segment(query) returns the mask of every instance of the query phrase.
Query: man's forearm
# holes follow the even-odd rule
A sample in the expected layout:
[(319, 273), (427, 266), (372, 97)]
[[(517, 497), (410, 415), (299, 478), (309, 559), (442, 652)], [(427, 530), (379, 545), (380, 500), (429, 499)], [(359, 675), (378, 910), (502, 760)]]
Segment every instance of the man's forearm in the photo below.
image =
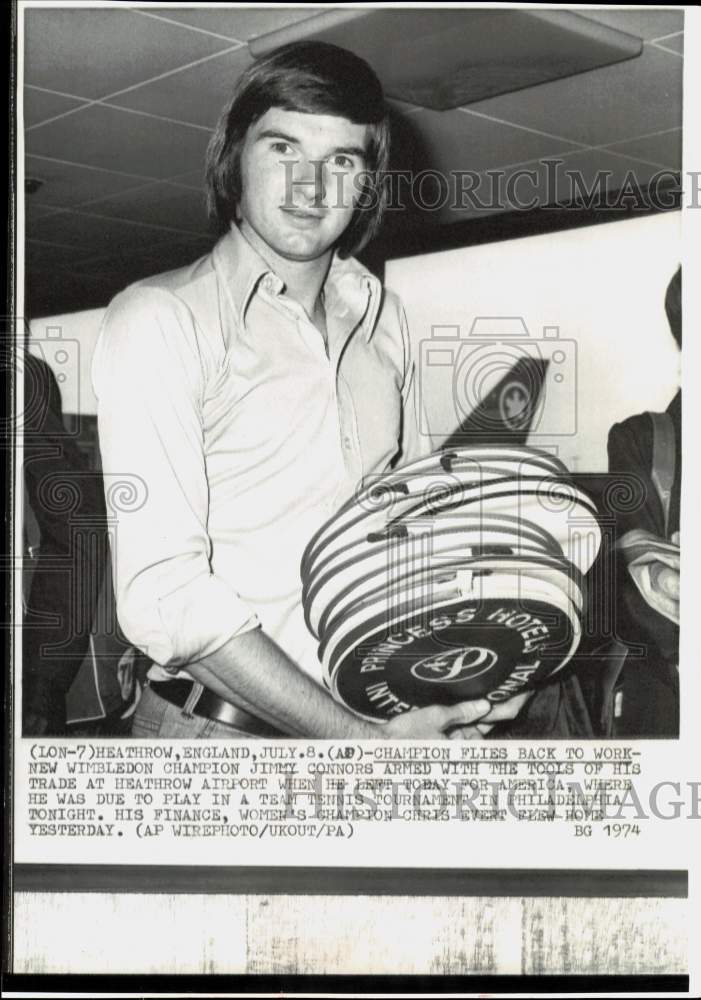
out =
[(233, 638), (218, 650), (196, 663), (188, 664), (187, 670), (194, 678), (220, 695), (272, 724), (291, 737), (307, 736), (314, 738), (382, 738), (382, 727), (358, 718), (333, 701), (329, 695), (297, 667), (291, 659), (259, 628)]
[(385, 723), (372, 723), (355, 716), (338, 704), (318, 685), (299, 669), (289, 657), (259, 628), (235, 637), (214, 653), (187, 666), (188, 672), (197, 680), (225, 699), (269, 722), (291, 737), (305, 736), (314, 739), (421, 739), (469, 738), (475, 723), (489, 714), (493, 706), (484, 698), (446, 706), (436, 705), (413, 709)]

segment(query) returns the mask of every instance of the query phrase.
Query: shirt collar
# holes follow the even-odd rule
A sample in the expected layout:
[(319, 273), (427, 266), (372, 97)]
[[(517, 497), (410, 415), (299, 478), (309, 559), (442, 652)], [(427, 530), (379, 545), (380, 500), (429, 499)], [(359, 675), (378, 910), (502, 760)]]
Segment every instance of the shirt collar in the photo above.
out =
[[(214, 267), (229, 297), (239, 324), (244, 325), (248, 305), (261, 280), (265, 278), (271, 292), (278, 293), (284, 290), (284, 283), (242, 234), (236, 225), (232, 225), (229, 231), (218, 241), (213, 251)], [(342, 318), (354, 327), (361, 323), (367, 340), (371, 338), (375, 325), (381, 297), (381, 282), (354, 258), (341, 259), (336, 251), (324, 287), (326, 311)]]
[(213, 252), (214, 266), (220, 280), (229, 297), (239, 324), (243, 324), (247, 307), (254, 292), (263, 277), (269, 275), (271, 279), (271, 289), (282, 290), (284, 284), (233, 223), (229, 231), (218, 241)]
[(331, 313), (344, 319), (346, 325), (354, 330), (360, 323), (367, 341), (371, 339), (375, 326), (381, 299), (382, 288), (380, 280), (354, 258), (342, 259), (335, 253), (324, 288), (327, 314)]

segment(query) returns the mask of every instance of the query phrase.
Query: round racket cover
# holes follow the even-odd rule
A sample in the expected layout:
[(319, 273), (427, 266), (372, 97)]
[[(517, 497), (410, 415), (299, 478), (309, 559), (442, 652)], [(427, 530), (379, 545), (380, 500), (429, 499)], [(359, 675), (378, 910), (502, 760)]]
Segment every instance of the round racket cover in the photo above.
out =
[(389, 623), (382, 613), (353, 627), (332, 653), (330, 684), (334, 697), (360, 716), (370, 719), (387, 719), (413, 708), (434, 704), (448, 704), (484, 697), (496, 704), (540, 683), (567, 663), (577, 646), (580, 632), (576, 616), (563, 594), (558, 599), (511, 597), (508, 592), (499, 597), (475, 599), (460, 597), (419, 609), (413, 604)]

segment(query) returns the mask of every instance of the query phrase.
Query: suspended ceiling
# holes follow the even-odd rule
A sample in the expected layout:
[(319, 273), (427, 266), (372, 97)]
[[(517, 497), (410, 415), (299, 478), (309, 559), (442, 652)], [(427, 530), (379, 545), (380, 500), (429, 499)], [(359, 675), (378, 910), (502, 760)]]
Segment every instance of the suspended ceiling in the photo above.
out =
[[(102, 305), (128, 281), (193, 260), (213, 244), (205, 214), (201, 180), (204, 154), (213, 126), (236, 78), (253, 60), (252, 50), (265, 48), (267, 34), (292, 29), (311, 38), (331, 8), (139, 7), (122, 4), (114, 8), (25, 8), (24, 89), (26, 176), (42, 183), (26, 200), (28, 314), (37, 316)], [(491, 172), (536, 169), (538, 178), (524, 189), (541, 205), (559, 194), (547, 186), (542, 161), (557, 159), (590, 184), (598, 171), (607, 171), (607, 186), (616, 191), (632, 174), (641, 187), (662, 170), (673, 172), (681, 169), (683, 12), (669, 9), (577, 10), (578, 17), (641, 39), (640, 56), (440, 111), (393, 99), (400, 149), (408, 150), (414, 170)], [(448, 203), (429, 217), (432, 226), (513, 210), (514, 205), (502, 197), (499, 204), (455, 206)], [(412, 38), (412, 11), (391, 10), (398, 38)], [(474, 30), (476, 10), (460, 10), (466, 40)]]

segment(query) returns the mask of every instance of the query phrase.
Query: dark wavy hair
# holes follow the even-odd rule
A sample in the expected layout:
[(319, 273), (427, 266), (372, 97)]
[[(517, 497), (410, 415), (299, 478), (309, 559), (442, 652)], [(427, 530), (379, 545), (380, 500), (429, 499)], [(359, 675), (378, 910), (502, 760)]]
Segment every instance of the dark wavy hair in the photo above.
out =
[(670, 328), (679, 348), (681, 348), (682, 344), (682, 269), (680, 265), (670, 281), (666, 291), (665, 302), (665, 309)]
[(206, 161), (207, 210), (220, 233), (226, 232), (235, 218), (241, 194), (241, 153), (248, 129), (272, 107), (305, 113), (334, 115), (368, 126), (368, 146), (366, 152), (366, 167), (359, 202), (350, 224), (339, 241), (338, 252), (343, 258), (356, 254), (375, 236), (380, 226), (387, 199), (385, 180), (389, 158), (390, 137), (388, 116), (380, 81), (366, 62), (347, 50), (327, 43), (308, 41), (283, 46), (255, 63), (240, 76), (231, 100), (223, 111), (208, 147)]

